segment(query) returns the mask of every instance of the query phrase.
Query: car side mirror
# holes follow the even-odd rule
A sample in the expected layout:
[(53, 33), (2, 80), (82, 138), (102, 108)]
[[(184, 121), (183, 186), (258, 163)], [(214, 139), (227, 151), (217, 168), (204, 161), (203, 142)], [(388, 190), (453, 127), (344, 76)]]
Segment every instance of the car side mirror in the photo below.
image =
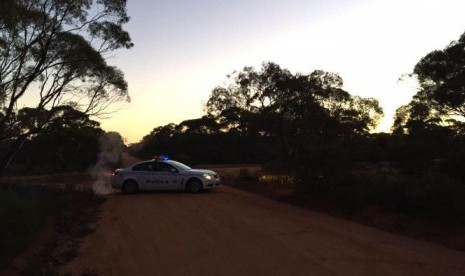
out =
[(172, 168), (170, 170), (171, 173), (177, 173), (178, 171), (176, 169)]

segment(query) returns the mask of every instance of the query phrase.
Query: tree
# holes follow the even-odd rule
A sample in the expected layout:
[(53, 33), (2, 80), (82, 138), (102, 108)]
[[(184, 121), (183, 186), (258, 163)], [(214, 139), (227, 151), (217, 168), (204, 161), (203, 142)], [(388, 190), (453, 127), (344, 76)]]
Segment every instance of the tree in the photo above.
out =
[[(129, 33), (123, 30), (123, 25), (128, 22), (129, 18), (126, 12), (126, 0), (2, 0), (0, 4), (0, 143), (7, 141), (12, 145), (4, 159), (0, 161), (3, 168), (7, 166), (15, 154), (29, 137), (41, 132), (50, 120), (53, 113), (45, 112), (59, 106), (70, 106), (86, 114), (94, 116), (102, 116), (110, 114), (109, 106), (115, 102), (129, 100), (126, 81), (121, 70), (106, 63), (105, 58), (114, 49), (133, 47)], [(18, 106), (24, 98), (28, 99), (28, 104), (33, 106), (33, 112), (28, 114), (27, 128), (18, 128), (20, 116)]]
[(246, 67), (241, 71), (228, 76), (230, 81), (229, 87), (215, 87), (206, 105), (206, 110), (212, 116), (216, 117), (226, 130), (234, 130), (251, 135), (259, 135), (276, 137), (284, 153), (289, 151), (289, 144), (295, 144), (292, 137), (314, 135), (322, 136), (329, 135), (354, 135), (367, 133), (370, 129), (376, 125), (383, 112), (376, 100), (351, 96), (347, 91), (343, 90), (343, 80), (338, 74), (317, 70), (308, 75), (302, 74), (294, 74), (274, 63), (263, 63), (261, 70), (257, 71), (251, 67)]
[(408, 132), (414, 129), (422, 128), (436, 128), (446, 127), (458, 133), (464, 133), (465, 127), (465, 33), (456, 41), (454, 41), (442, 50), (436, 50), (431, 52), (424, 57), (415, 65), (412, 76), (418, 79), (420, 85), (419, 90), (408, 105), (400, 108), (396, 114), (393, 130), (399, 132)]
[[(98, 122), (91, 120), (87, 114), (76, 110), (69, 106), (60, 106), (50, 110), (46, 110), (42, 111), (44, 117), (50, 117), (51, 119), (43, 128), (41, 132), (32, 136), (25, 141), (24, 146), (13, 161), (9, 167), (9, 170), (16, 173), (45, 173), (57, 171), (72, 170), (84, 170), (96, 162), (99, 151), (99, 139), (104, 133)], [(25, 122), (18, 126), (25, 129), (36, 126), (27, 126), (29, 114), (33, 114), (37, 111), (32, 108), (23, 108), (18, 112), (19, 116), (18, 121)], [(2, 148), (0, 151), (0, 159), (4, 152)], [(8, 143), (4, 143), (3, 146), (8, 146)]]
[(186, 120), (182, 122), (176, 127), (179, 131), (180, 133), (187, 134), (213, 134), (221, 132), (219, 126), (214, 117), (203, 116), (203, 118)]

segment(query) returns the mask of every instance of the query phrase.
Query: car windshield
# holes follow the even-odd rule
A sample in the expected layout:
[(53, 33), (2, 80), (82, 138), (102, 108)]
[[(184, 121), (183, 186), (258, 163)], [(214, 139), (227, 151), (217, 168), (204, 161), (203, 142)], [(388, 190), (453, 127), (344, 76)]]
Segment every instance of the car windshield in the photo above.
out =
[(184, 164), (173, 160), (168, 160), (170, 161), (165, 161), (168, 163), (172, 165), (181, 170), (188, 170), (192, 169), (188, 166)]

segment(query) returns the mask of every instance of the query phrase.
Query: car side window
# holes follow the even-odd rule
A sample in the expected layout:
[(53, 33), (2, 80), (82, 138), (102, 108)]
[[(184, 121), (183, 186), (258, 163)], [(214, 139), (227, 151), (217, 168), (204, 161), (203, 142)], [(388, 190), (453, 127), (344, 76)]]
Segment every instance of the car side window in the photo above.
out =
[(166, 163), (161, 162), (157, 162), (156, 165), (156, 171), (161, 172), (172, 172), (173, 168), (176, 172), (177, 170), (177, 169), (170, 165)]
[(153, 162), (145, 162), (136, 165), (131, 169), (134, 171), (152, 171), (154, 170), (154, 166)]

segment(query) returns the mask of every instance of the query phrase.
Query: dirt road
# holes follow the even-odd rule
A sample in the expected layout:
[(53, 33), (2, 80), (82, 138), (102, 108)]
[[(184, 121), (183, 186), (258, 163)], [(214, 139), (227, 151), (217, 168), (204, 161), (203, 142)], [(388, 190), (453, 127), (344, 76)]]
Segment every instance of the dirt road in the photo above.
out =
[(111, 195), (104, 205), (99, 227), (83, 242), (80, 254), (74, 261), (62, 268), (61, 273), (71, 272), (73, 276), (95, 272), (101, 275), (465, 275), (465, 254), (445, 249), (438, 246), (398, 236), (318, 213), (280, 203), (225, 186), (214, 191), (201, 194), (169, 193), (150, 193), (131, 195), (117, 194)]

